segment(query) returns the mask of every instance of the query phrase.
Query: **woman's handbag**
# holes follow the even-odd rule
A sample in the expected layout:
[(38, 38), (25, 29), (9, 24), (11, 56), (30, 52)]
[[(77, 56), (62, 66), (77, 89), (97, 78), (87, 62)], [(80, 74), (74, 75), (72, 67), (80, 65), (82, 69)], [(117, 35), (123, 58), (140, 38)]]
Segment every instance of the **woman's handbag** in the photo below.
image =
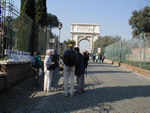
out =
[(47, 69), (50, 70), (55, 70), (58, 65), (58, 62), (55, 62), (55, 63), (47, 66)]

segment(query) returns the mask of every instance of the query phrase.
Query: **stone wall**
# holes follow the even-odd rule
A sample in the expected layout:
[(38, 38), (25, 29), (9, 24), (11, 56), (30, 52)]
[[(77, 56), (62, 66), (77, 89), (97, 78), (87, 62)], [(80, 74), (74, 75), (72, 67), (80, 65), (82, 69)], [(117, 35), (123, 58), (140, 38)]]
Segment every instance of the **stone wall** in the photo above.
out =
[[(29, 62), (19, 62), (15, 63), (4, 63), (0, 64), (0, 73), (1, 71), (0, 76), (0, 91), (5, 90), (3, 89), (7, 89), (17, 84), (30, 77), (33, 75), (32, 72), (32, 70)], [(5, 72), (5, 77), (4, 75)]]
[[(130, 54), (126, 55), (126, 60), (133, 61), (142, 61), (143, 62), (144, 61), (149, 62), (150, 60), (150, 48), (145, 48), (147, 49), (141, 48), (142, 49), (138, 48), (134, 48), (133, 50), (132, 48), (132, 54)], [(144, 52), (144, 51), (145, 51), (146, 52)], [(145, 53), (145, 56), (144, 54)]]

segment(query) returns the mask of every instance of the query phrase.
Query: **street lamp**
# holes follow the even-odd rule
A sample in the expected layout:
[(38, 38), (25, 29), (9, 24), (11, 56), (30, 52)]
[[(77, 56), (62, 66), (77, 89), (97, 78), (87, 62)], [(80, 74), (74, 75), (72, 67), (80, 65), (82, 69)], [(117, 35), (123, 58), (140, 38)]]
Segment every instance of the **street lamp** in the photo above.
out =
[(61, 22), (59, 22), (58, 25), (59, 31), (58, 44), (58, 49), (60, 49), (60, 33), (62, 26), (63, 26)]

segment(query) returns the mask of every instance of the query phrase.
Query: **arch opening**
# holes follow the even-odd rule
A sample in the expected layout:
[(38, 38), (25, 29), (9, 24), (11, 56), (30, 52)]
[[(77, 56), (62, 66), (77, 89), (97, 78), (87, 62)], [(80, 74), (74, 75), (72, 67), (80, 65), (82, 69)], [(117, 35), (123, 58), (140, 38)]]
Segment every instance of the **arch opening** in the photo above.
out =
[(83, 52), (85, 50), (89, 52), (90, 48), (90, 44), (89, 40), (81, 40), (79, 43), (80, 52)]

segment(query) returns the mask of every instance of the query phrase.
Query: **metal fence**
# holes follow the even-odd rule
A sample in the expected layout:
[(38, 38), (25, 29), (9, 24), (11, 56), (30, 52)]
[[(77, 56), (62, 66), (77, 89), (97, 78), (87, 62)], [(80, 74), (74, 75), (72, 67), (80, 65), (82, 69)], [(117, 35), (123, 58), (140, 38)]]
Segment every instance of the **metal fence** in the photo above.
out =
[[(5, 49), (16, 50), (18, 50), (17, 45), (17, 44), (21, 44), (24, 48), (24, 51), (29, 52), (28, 48), (30, 44), (29, 43), (31, 39), (32, 35), (31, 36), (33, 29), (33, 20), (25, 14), (20, 14), (20, 11), (17, 10), (14, 5), (12, 0), (0, 0), (0, 57), (4, 57), (4, 53)], [(36, 39), (37, 37), (38, 42), (36, 46), (37, 48), (37, 52), (40, 52), (41, 54), (45, 54), (46, 48), (48, 48), (49, 42), (49, 33), (48, 29), (40, 27), (38, 23), (35, 23), (34, 31), (35, 37)], [(18, 41), (17, 38), (19, 37), (21, 38), (20, 42), (16, 42)], [(22, 27), (21, 28), (21, 29), (18, 28)], [(22, 38), (23, 37), (25, 38)]]
[(108, 59), (116, 61), (123, 63), (129, 64), (139, 67), (147, 69), (150, 69), (150, 42), (149, 38), (150, 40), (150, 35), (148, 34), (142, 33), (136, 37), (132, 38), (134, 39), (128, 40), (121, 40), (106, 47), (105, 50), (105, 57)]

